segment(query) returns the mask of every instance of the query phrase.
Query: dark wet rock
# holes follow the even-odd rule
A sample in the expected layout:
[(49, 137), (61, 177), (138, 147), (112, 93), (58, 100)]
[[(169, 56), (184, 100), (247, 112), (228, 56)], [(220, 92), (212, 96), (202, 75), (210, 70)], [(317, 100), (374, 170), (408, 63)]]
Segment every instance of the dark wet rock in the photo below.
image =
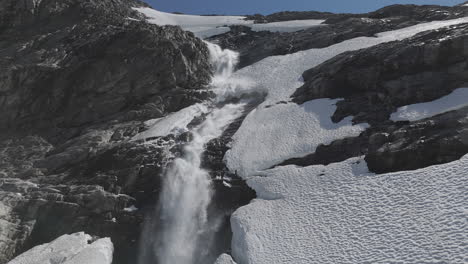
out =
[[(322, 48), (350, 39), (363, 36), (370, 37), (380, 32), (393, 30), (429, 21), (453, 19), (468, 15), (468, 8), (458, 6), (454, 7), (434, 6), (393, 5), (368, 14), (332, 14), (311, 12), (288, 12), (275, 14), (265, 17), (252, 17), (252, 19), (262, 22), (270, 22), (283, 21), (283, 19), (327, 19), (323, 25), (296, 32), (283, 33), (263, 31), (255, 32), (244, 26), (232, 26), (230, 32), (212, 37), (210, 40), (225, 48), (239, 51), (241, 55), (239, 67), (244, 67), (271, 55), (283, 55), (314, 48)], [(310, 16), (305, 15), (310, 13)]]
[(411, 170), (458, 160), (468, 152), (468, 107), (443, 114), (427, 119), (405, 125), (393, 131), (383, 134), (374, 134), (369, 141), (369, 150), (365, 158), (370, 170), (377, 173), (382, 173), (406, 170)]
[(180, 109), (206, 97), (203, 93), (195, 92), (209, 82), (210, 70), (206, 45), (190, 33), (182, 31), (179, 27), (161, 27), (141, 21), (141, 15), (130, 8), (142, 4), (137, 1), (96, 1), (92, 0), (80, 1), (75, 0), (63, 1), (46, 0), (42, 1), (25, 0), (19, 1), (8, 0), (1, 3), (0, 14), (4, 27), (0, 44), (0, 111), (3, 113), (0, 118), (0, 129), (17, 131), (36, 130), (50, 136), (56, 135), (60, 130), (80, 127), (103, 122), (113, 119), (147, 119)]
[(415, 122), (401, 121), (396, 123), (388, 122), (368, 129), (357, 137), (347, 138), (335, 141), (328, 145), (319, 145), (314, 153), (301, 158), (290, 159), (276, 166), (294, 165), (307, 166), (322, 164), (326, 165), (331, 163), (343, 161), (352, 157), (364, 156), (370, 171), (377, 173), (385, 173), (408, 170), (412, 170), (450, 162), (457, 160), (468, 153), (468, 106), (460, 109), (441, 114)]
[(146, 5), (136, 0), (41, 0), (7, 0), (0, 3), (0, 117), (0, 263), (5, 263), (16, 255), (36, 245), (50, 241), (66, 233), (84, 231), (92, 235), (111, 238), (115, 246), (115, 263), (135, 263), (137, 244), (144, 213), (140, 210), (127, 210), (132, 206), (139, 208), (155, 201), (160, 187), (160, 176), (167, 159), (165, 151), (173, 147), (178, 139), (158, 139), (148, 144), (132, 141), (133, 137), (146, 128), (142, 121), (161, 117), (212, 96), (203, 90), (211, 77), (207, 46), (192, 34), (172, 26), (161, 27), (146, 23), (143, 16), (131, 8)]
[(442, 29), (421, 33), (416, 36), (406, 40), (382, 44), (374, 47), (342, 54), (302, 74), (306, 83), (294, 93), (293, 100), (298, 103), (320, 98), (345, 98), (337, 103), (337, 109), (332, 117), (333, 121), (337, 122), (348, 116), (353, 116), (353, 123), (367, 122), (373, 125), (359, 136), (336, 141), (328, 145), (320, 145), (315, 152), (305, 157), (289, 160), (280, 165), (294, 164), (304, 166), (342, 161), (351, 157), (365, 155), (370, 170), (377, 173), (411, 170), (453, 161), (468, 153), (466, 142), (466, 108), (415, 122), (393, 122), (389, 120), (390, 114), (402, 106), (435, 100), (450, 93), (455, 89), (468, 86), (468, 55), (466, 47), (468, 40), (468, 24), (464, 24)]
[(367, 122), (374, 125), (385, 121), (398, 107), (411, 104), (431, 101), (446, 95), (455, 89), (466, 86), (468, 82), (468, 51), (465, 46), (468, 41), (468, 24), (462, 24), (443, 29), (423, 33), (406, 40), (382, 44), (374, 47), (357, 51), (344, 53), (314, 68), (307, 71), (303, 74), (305, 84), (294, 93), (293, 97), (295, 102), (300, 103), (319, 98), (346, 98), (337, 104), (337, 109), (332, 118), (333, 121), (337, 122), (348, 116), (354, 116), (354, 123)]

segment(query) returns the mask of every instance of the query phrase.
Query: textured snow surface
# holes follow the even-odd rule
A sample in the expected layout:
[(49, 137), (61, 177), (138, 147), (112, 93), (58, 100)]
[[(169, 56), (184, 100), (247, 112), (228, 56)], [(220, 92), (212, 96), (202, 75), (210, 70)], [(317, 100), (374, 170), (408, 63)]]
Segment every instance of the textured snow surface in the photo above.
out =
[[(240, 70), (233, 74), (232, 78), (244, 78), (254, 81), (257, 89), (268, 93), (266, 101), (249, 114), (234, 137), (231, 149), (227, 152), (225, 157), (228, 167), (232, 172), (237, 171), (241, 176), (246, 177), (288, 158), (305, 156), (307, 151), (312, 152), (319, 143), (328, 143), (332, 140), (356, 135), (365, 125), (350, 129), (349, 118), (342, 122), (336, 128), (343, 126), (339, 132), (333, 130), (331, 135), (327, 135), (327, 131), (331, 130), (323, 120), (329, 119), (333, 113), (332, 108), (310, 107), (298, 106), (293, 103), (287, 103), (296, 89), (303, 85), (302, 73), (343, 52), (364, 48), (391, 41), (405, 39), (423, 31), (468, 22), (468, 18), (461, 18), (452, 20), (425, 23), (398, 30), (376, 34), (378, 37), (361, 37), (342, 42), (323, 49), (312, 49), (282, 56), (273, 56)], [(323, 101), (317, 101), (314, 103), (323, 103)]]
[(455, 90), (450, 94), (446, 96), (430, 102), (416, 104), (400, 107), (396, 112), (392, 114), (390, 119), (394, 121), (403, 121), (401, 120), (415, 121), (430, 117), (438, 114), (458, 109), (465, 106), (468, 106), (468, 88), (461, 88)]
[(100, 239), (88, 245), (92, 237), (82, 232), (73, 234), (62, 236), (49, 243), (34, 247), (9, 262), (9, 264), (90, 264), (112, 264), (113, 244), (109, 238)]
[(461, 160), (415, 171), (409, 171), (380, 175), (373, 175), (367, 172), (365, 161), (356, 158), (327, 166), (313, 166), (302, 168), (292, 166), (282, 167), (264, 172), (264, 177), (255, 177), (249, 180), (249, 185), (255, 188), (259, 199), (254, 200), (251, 204), (236, 211), (231, 220), (234, 235), (233, 240), (233, 255), (238, 263), (296, 263), (466, 263), (468, 256), (468, 221), (468, 156), (464, 156)]
[(216, 261), (214, 264), (236, 264), (232, 258), (232, 257), (226, 254), (222, 254)]
[(160, 25), (177, 25), (184, 29), (193, 32), (197, 37), (204, 38), (228, 32), (230, 31), (228, 25), (243, 25), (250, 26), (255, 31), (289, 32), (301, 30), (321, 24), (325, 20), (299, 20), (278, 22), (263, 24), (254, 24), (254, 22), (250, 20), (243, 20), (246, 18), (242, 16), (208, 16), (186, 15), (166, 13), (149, 8), (133, 8), (148, 17), (148, 22)]
[(311, 101), (299, 106), (289, 102), (291, 94), (304, 83), (300, 78), (303, 72), (343, 52), (368, 47), (382, 43), (407, 38), (424, 31), (466, 22), (468, 18), (452, 20), (426, 23), (390, 32), (379, 33), (375, 38), (362, 37), (350, 40), (322, 49), (313, 49), (283, 56), (270, 57), (233, 74), (255, 81), (258, 89), (268, 93), (266, 101), (249, 114), (233, 138), (232, 145), (225, 158), (230, 170), (238, 172), (257, 193), (258, 199), (236, 211), (231, 219), (233, 234), (232, 249), (234, 259), (239, 263), (405, 263), (466, 263), (468, 256), (468, 234), (467, 229), (468, 209), (468, 157), (452, 163), (414, 171), (380, 175), (370, 174), (364, 161), (357, 158), (326, 166), (312, 166), (304, 168), (289, 166), (264, 170), (287, 158), (298, 157), (313, 151), (318, 144), (358, 134), (365, 125), (351, 127), (349, 118), (338, 124), (332, 124), (330, 118), (335, 109), (334, 100), (323, 99)]
[(333, 123), (330, 117), (336, 110), (335, 103), (339, 100), (319, 99), (299, 105), (291, 103), (278, 105), (267, 109), (255, 110), (242, 122), (242, 133), (237, 133), (233, 138), (235, 143), (227, 155), (230, 167), (235, 169), (239, 175), (252, 175), (258, 171), (270, 168), (287, 159), (300, 156), (304, 156), (315, 151), (316, 147), (323, 143), (328, 144), (335, 140), (351, 136), (357, 136), (369, 126), (365, 124), (353, 126), (349, 117), (338, 123)]

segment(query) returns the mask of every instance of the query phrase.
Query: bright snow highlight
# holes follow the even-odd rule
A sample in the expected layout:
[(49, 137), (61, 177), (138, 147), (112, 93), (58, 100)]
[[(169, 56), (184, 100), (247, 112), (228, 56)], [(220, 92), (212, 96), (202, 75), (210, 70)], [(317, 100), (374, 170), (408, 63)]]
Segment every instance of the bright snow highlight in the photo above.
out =
[(83, 232), (70, 235), (64, 235), (49, 243), (37, 246), (20, 255), (7, 264), (81, 264), (112, 264), (113, 244), (109, 238), (100, 239), (90, 243), (92, 240), (91, 236), (85, 234)]
[(461, 88), (457, 89), (450, 94), (446, 96), (430, 102), (416, 104), (400, 107), (396, 112), (392, 114), (390, 119), (393, 121), (416, 121), (443, 113), (461, 108), (468, 105), (468, 88)]

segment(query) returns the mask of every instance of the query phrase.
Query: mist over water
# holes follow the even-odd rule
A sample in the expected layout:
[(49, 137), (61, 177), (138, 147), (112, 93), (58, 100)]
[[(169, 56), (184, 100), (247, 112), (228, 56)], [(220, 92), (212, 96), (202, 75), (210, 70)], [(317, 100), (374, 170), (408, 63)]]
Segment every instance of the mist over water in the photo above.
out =
[(214, 258), (210, 253), (210, 248), (217, 230), (222, 220), (214, 216), (208, 216), (208, 210), (213, 192), (209, 172), (201, 168), (202, 160), (202, 155), (205, 149), (205, 145), (211, 140), (221, 136), (225, 128), (243, 113), (244, 103), (227, 104), (223, 103), (223, 99), (234, 95), (238, 87), (247, 85), (246, 81), (231, 80), (230, 77), (234, 71), (238, 60), (238, 54), (229, 50), (223, 50), (216, 45), (207, 42), (210, 52), (211, 60), (214, 70), (214, 74), (211, 86), (217, 97), (211, 104), (211, 111), (203, 122), (191, 130), (193, 140), (184, 147), (182, 156), (176, 159), (167, 167), (163, 180), (162, 189), (154, 219), (146, 225), (140, 247), (142, 252), (138, 263), (143, 264), (154, 263), (154, 259), (159, 264), (206, 264)]

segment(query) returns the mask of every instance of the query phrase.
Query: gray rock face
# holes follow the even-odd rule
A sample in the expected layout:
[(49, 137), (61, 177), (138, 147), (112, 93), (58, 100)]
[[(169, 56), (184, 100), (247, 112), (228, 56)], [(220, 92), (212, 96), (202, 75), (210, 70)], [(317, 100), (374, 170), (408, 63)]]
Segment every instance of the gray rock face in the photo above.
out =
[(111, 119), (123, 119), (146, 118), (177, 110), (203, 98), (203, 94), (195, 92), (209, 81), (210, 71), (207, 48), (202, 41), (176, 27), (160, 27), (139, 21), (140, 16), (129, 7), (141, 5), (138, 1), (54, 1), (50, 0), (38, 1), (29, 0), (17, 1), (2, 1), (0, 5), (3, 29), (0, 45), (0, 69), (0, 110), (3, 114), (0, 118), (0, 130), (24, 131), (33, 129), (43, 131), (49, 136), (58, 130), (80, 127), (91, 124), (101, 123)]
[(132, 263), (136, 260), (137, 242), (145, 210), (130, 210), (131, 205), (141, 209), (148, 203), (153, 203), (159, 187), (159, 176), (166, 161), (163, 152), (169, 147), (167, 143), (178, 139), (160, 139), (158, 144), (143, 144), (131, 141), (132, 137), (145, 127), (141, 121), (160, 117), (211, 96), (201, 90), (210, 80), (211, 72), (206, 45), (192, 34), (177, 27), (161, 27), (149, 24), (132, 7), (145, 5), (139, 1), (109, 0), (41, 0), (7, 0), (0, 3), (0, 136), (0, 263), (5, 263), (16, 255), (36, 245), (50, 241), (64, 234), (82, 231), (101, 237), (111, 237), (116, 248), (115, 263)]
[(322, 48), (353, 38), (363, 36), (370, 37), (379, 32), (389, 31), (429, 21), (452, 19), (468, 15), (468, 8), (461, 6), (452, 7), (434, 6), (394, 5), (366, 14), (333, 14), (313, 12), (283, 12), (265, 16), (254, 16), (249, 18), (261, 23), (300, 19), (326, 19), (323, 25), (296, 32), (285, 33), (261, 32), (255, 32), (246, 27), (232, 26), (230, 32), (209, 38), (216, 43), (223, 47), (239, 51), (241, 55), (239, 67), (244, 67), (271, 55), (283, 55), (313, 48)]
[[(148, 24), (132, 7), (144, 5), (136, 0), (6, 0), (0, 3), (0, 157), (0, 263), (4, 263), (33, 246), (50, 241), (64, 234), (81, 231), (101, 237), (111, 237), (116, 249), (114, 263), (135, 263), (142, 224), (159, 196), (161, 176), (167, 164), (181, 153), (182, 147), (192, 138), (190, 133), (136, 141), (131, 138), (148, 127), (141, 121), (160, 117), (210, 97), (202, 88), (209, 82), (211, 72), (206, 45), (192, 34), (171, 26), (162, 27)], [(468, 152), (468, 107), (413, 123), (388, 121), (389, 114), (399, 106), (436, 99), (468, 82), (467, 24), (446, 30), (424, 33), (405, 41), (385, 44), (361, 51), (344, 54), (304, 73), (305, 85), (296, 92), (293, 99), (299, 103), (322, 97), (344, 97), (332, 119), (336, 121), (350, 115), (355, 115), (355, 122), (370, 122), (373, 126), (358, 137), (344, 139), (318, 147), (316, 152), (304, 158), (287, 161), (283, 164), (311, 165), (335, 162), (359, 155), (365, 155), (370, 169), (379, 172), (413, 169), (454, 160)], [(310, 12), (285, 12), (265, 17), (255, 16), (259, 23), (296, 19), (327, 19), (327, 25), (291, 33), (252, 32), (246, 27), (232, 27), (232, 31), (212, 39), (224, 46), (241, 52), (241, 67), (272, 55), (286, 54), (306, 49), (325, 47), (347, 39), (412, 25), (418, 22), (453, 18), (468, 15), (467, 7), (405, 6), (392, 6), (369, 14), (357, 15)], [(227, 188), (222, 180), (214, 181), (215, 197), (210, 209), (219, 211), (227, 218), (233, 210), (256, 196), (236, 175), (227, 171), (223, 158), (232, 136), (242, 122), (243, 117), (232, 124), (221, 137), (208, 143), (203, 159), (203, 168), (209, 168), (214, 178), (228, 176), (235, 188)], [(229, 244), (229, 228), (227, 224), (220, 229), (218, 251), (225, 251)]]
[[(365, 159), (370, 170), (379, 173), (416, 169), (433, 165), (447, 163), (459, 159), (468, 152), (468, 107), (443, 114), (424, 120), (404, 125), (394, 130), (387, 133), (375, 134), (370, 138), (368, 152)], [(376, 137), (381, 137), (381, 139), (376, 139)]]
[(294, 93), (293, 100), (300, 103), (319, 98), (345, 98), (337, 104), (337, 109), (332, 117), (333, 121), (337, 122), (348, 116), (354, 116), (353, 123), (367, 122), (373, 126), (358, 137), (335, 141), (331, 144), (319, 146), (316, 152), (303, 158), (290, 160), (280, 165), (293, 164), (305, 166), (315, 164), (326, 164), (343, 160), (355, 156), (365, 155), (370, 171), (381, 173), (416, 169), (457, 160), (468, 152), (466, 137), (467, 124), (466, 120), (467, 108), (457, 110), (416, 122), (396, 122), (389, 121), (390, 114), (401, 106), (434, 100), (446, 95), (454, 90), (468, 85), (468, 23), (436, 31), (425, 32), (407, 40), (383, 44), (373, 47), (340, 55), (304, 73), (305, 84)]
[(354, 122), (367, 122), (371, 124), (377, 124), (388, 119), (391, 113), (401, 106), (434, 100), (448, 94), (457, 88), (463, 87), (468, 84), (468, 50), (466, 46), (468, 39), (468, 23), (451, 27), (445, 30), (432, 31), (420, 34), (407, 40), (382, 44), (368, 49), (342, 54), (303, 74), (305, 84), (294, 93), (294, 101), (300, 103), (319, 98), (346, 98), (337, 105), (337, 109), (332, 119), (337, 122), (350, 115), (354, 116)]

